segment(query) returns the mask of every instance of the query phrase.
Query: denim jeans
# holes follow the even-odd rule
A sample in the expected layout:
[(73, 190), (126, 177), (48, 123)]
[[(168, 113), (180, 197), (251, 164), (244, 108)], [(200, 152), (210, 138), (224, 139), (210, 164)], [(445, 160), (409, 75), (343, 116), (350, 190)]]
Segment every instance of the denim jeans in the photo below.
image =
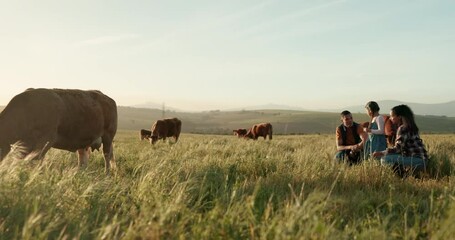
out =
[(362, 157), (363, 153), (362, 152), (358, 152), (356, 155), (352, 155), (350, 154), (351, 150), (345, 150), (341, 151), (338, 151), (335, 156), (335, 158), (334, 158), (337, 163), (340, 163), (345, 162), (351, 164), (349, 165), (361, 163), (360, 162), (362, 161)]
[(414, 171), (421, 171), (425, 170), (425, 162), (422, 158), (414, 156), (412, 157), (403, 156), (399, 154), (388, 154), (381, 158), (381, 164), (394, 166), (395, 165), (401, 165), (405, 167), (410, 167)]

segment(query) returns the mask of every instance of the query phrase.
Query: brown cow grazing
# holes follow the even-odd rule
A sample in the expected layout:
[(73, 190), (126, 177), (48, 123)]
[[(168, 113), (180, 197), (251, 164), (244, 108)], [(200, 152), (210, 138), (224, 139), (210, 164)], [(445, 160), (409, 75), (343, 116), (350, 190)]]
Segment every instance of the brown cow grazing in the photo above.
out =
[(241, 128), (239, 129), (233, 130), (234, 135), (238, 136), (239, 138), (245, 136), (247, 133), (247, 129)]
[(158, 120), (153, 124), (151, 130), (150, 144), (154, 144), (160, 139), (166, 140), (166, 137), (174, 137), (175, 141), (176, 142), (177, 142), (181, 131), (181, 124), (182, 124), (180, 120), (176, 118), (170, 118), (166, 119)]
[(117, 107), (115, 101), (99, 91), (94, 90), (88, 91), (64, 89), (28, 89), (14, 97), (0, 114), (0, 159), (4, 158), (11, 150), (11, 146), (17, 143), (21, 146), (20, 157), (26, 157), (42, 159), (51, 147), (78, 153), (79, 166), (86, 167), (90, 149), (99, 149), (102, 143), (105, 163), (105, 170), (108, 174), (111, 166), (115, 167), (112, 142), (117, 130)]
[(272, 138), (272, 125), (269, 123), (259, 123), (261, 124), (256, 124), (251, 127), (248, 131), (245, 136), (245, 138), (248, 138), (256, 140), (261, 136), (264, 137), (265, 140), (268, 134), (269, 140), (273, 139)]
[(149, 140), (149, 139), (151, 136), (152, 132), (148, 130), (142, 129), (140, 131), (140, 138), (141, 140), (145, 139)]

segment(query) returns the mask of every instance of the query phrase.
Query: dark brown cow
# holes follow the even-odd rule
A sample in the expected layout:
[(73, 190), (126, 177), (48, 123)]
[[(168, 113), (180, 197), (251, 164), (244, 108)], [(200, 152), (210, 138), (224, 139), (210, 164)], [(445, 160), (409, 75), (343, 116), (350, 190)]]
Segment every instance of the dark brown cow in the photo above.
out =
[(112, 142), (117, 130), (117, 107), (115, 101), (99, 91), (94, 90), (90, 91), (63, 89), (28, 89), (14, 97), (0, 114), (0, 159), (4, 158), (11, 150), (11, 145), (21, 145), (19, 156), (28, 158), (41, 159), (51, 147), (59, 149), (78, 152), (79, 166), (86, 166), (89, 155), (89, 149), (99, 149), (102, 143), (105, 162), (105, 170), (108, 174), (111, 166), (115, 167)]
[(151, 133), (150, 142), (151, 144), (155, 144), (159, 139), (165, 140), (167, 136), (168, 137), (174, 137), (176, 143), (178, 140), (179, 136), (181, 132), (181, 124), (182, 124), (180, 120), (176, 118), (169, 118), (167, 119), (157, 120), (153, 125), (151, 129)]
[(142, 129), (140, 131), (140, 138), (141, 140), (145, 139), (149, 140), (149, 139), (151, 136), (152, 132), (148, 130)]
[(265, 140), (268, 134), (269, 140), (273, 139), (272, 138), (272, 125), (269, 123), (259, 123), (261, 124), (256, 124), (251, 127), (248, 131), (245, 136), (245, 138), (248, 138), (256, 140), (261, 136), (264, 137)]
[(234, 135), (238, 136), (239, 138), (245, 136), (247, 133), (247, 129), (241, 128), (239, 129), (233, 130)]

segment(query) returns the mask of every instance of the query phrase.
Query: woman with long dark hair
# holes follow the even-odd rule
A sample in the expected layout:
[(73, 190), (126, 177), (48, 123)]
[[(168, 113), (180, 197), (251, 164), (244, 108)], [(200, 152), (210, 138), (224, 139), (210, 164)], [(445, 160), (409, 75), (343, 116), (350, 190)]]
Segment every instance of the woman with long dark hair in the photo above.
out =
[(373, 157), (382, 157), (380, 163), (394, 166), (395, 167), (400, 167), (397, 169), (407, 168), (411, 167), (411, 171), (424, 171), (425, 169), (428, 158), (427, 152), (419, 135), (419, 129), (416, 124), (412, 110), (406, 105), (399, 105), (391, 108), (390, 117), (391, 121), (398, 126), (396, 138), (394, 146), (383, 151), (373, 153)]

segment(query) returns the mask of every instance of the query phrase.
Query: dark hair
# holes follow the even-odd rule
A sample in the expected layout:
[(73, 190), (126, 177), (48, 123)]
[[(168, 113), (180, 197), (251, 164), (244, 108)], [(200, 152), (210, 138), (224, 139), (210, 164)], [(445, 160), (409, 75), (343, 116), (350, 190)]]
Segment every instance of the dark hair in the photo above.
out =
[(393, 107), (391, 110), (395, 115), (401, 117), (402, 123), (404, 125), (408, 128), (411, 133), (415, 133), (417, 134), (419, 133), (419, 129), (416, 124), (415, 122), (414, 115), (413, 111), (406, 105), (403, 104)]
[(340, 116), (342, 117), (348, 115), (352, 114), (351, 113), (350, 111), (346, 110), (345, 110), (341, 112)]
[(365, 108), (366, 108), (373, 112), (379, 112), (380, 108), (377, 102), (373, 101), (369, 101), (365, 106)]

